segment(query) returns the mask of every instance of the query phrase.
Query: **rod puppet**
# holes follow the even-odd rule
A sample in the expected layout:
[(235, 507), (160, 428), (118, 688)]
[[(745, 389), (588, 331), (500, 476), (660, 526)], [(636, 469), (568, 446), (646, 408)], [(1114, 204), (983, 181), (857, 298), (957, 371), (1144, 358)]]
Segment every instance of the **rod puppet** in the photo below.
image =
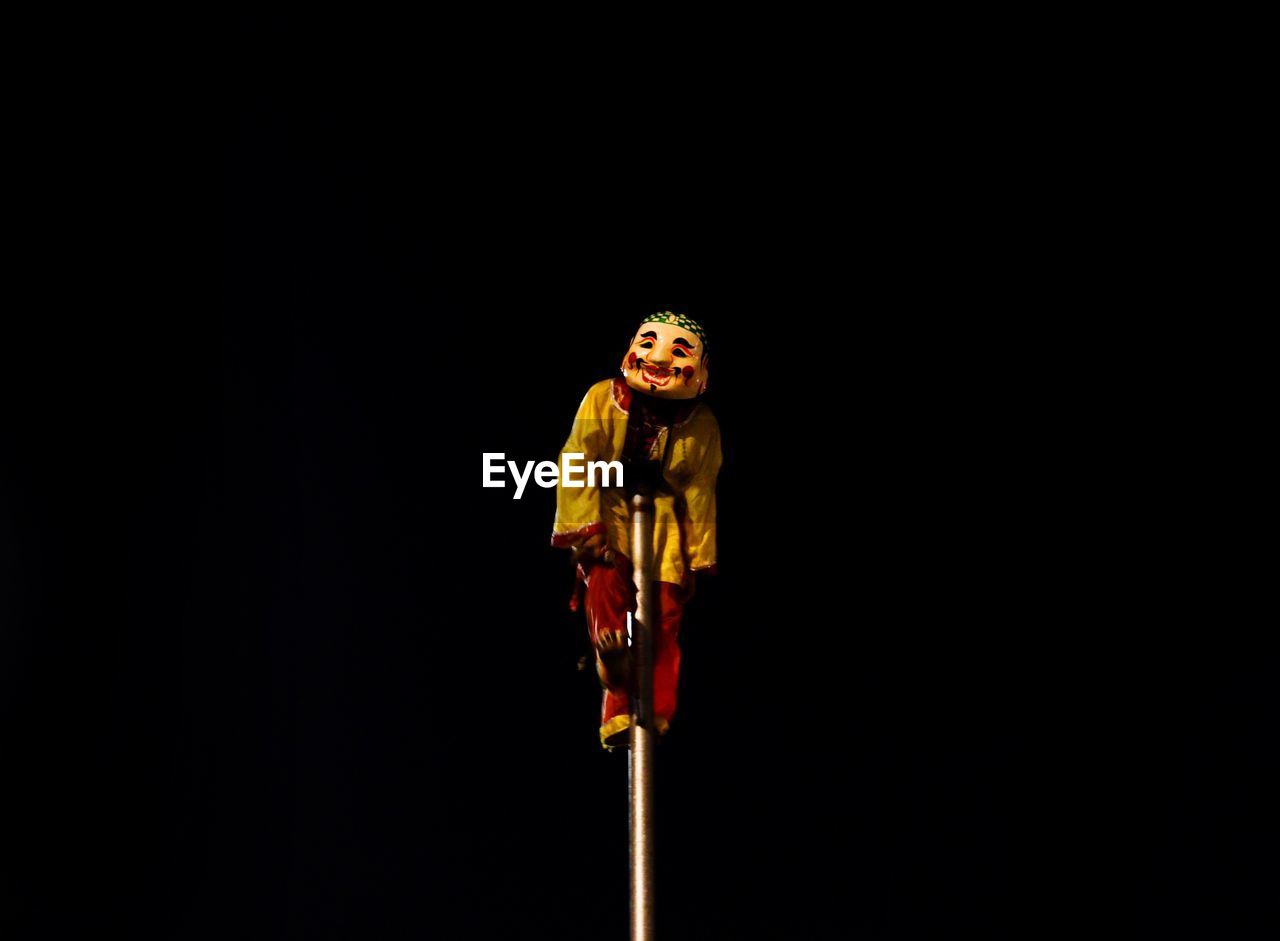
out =
[(626, 743), (632, 719), (627, 666), (627, 614), (635, 610), (628, 497), (638, 484), (648, 484), (654, 499), (654, 560), (658, 616), (652, 632), (654, 648), (654, 720), (659, 734), (665, 733), (675, 712), (680, 656), (678, 637), (685, 603), (692, 597), (695, 575), (716, 570), (716, 479), (721, 463), (720, 433), (715, 416), (701, 398), (708, 385), (707, 336), (701, 324), (682, 314), (665, 311), (650, 316), (639, 326), (621, 363), (621, 377), (596, 382), (586, 393), (561, 454), (583, 454), (585, 461), (619, 461), (626, 486), (603, 486), (600, 479), (589, 479), (580, 487), (557, 483), (557, 506), (551, 545), (572, 549), (579, 581), (572, 608), (583, 598), (590, 639), (595, 651), (597, 673), (604, 688), (599, 739), (607, 749)]

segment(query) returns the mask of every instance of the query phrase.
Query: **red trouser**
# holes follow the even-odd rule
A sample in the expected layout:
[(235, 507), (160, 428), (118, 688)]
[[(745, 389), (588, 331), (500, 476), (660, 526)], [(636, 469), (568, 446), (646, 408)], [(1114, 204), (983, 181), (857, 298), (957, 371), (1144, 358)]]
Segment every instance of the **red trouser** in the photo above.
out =
[[(687, 593), (678, 584), (657, 582), (658, 625), (653, 633), (654, 651), (654, 723), (664, 729), (675, 712), (680, 655), (677, 639)], [(586, 569), (585, 611), (592, 643), (599, 650), (599, 636), (602, 631), (620, 632), (625, 638), (627, 630), (627, 613), (635, 611), (636, 599), (631, 563), (621, 556), (612, 564), (596, 563)], [(606, 686), (602, 708), (602, 736), (630, 725), (626, 719), (630, 714), (629, 694), (624, 687)]]

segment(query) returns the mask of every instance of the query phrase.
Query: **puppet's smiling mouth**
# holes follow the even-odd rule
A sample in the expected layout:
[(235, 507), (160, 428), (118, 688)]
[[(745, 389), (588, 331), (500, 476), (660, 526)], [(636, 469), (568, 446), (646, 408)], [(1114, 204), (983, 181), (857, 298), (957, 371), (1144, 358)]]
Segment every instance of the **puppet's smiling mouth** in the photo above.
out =
[(655, 367), (645, 362), (641, 362), (641, 368), (645, 381), (653, 385), (660, 387), (665, 387), (670, 381), (674, 373), (669, 369), (662, 367)]

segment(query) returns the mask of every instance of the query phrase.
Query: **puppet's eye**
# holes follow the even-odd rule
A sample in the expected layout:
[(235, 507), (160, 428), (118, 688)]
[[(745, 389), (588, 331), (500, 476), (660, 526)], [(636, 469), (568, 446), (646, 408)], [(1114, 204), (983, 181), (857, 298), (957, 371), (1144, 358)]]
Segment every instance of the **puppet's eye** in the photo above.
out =
[(673, 349), (673, 355), (682, 358), (687, 358), (689, 354), (682, 349), (677, 347)]
[(653, 341), (645, 339), (639, 344), (640, 348), (645, 349), (652, 349), (654, 345)]

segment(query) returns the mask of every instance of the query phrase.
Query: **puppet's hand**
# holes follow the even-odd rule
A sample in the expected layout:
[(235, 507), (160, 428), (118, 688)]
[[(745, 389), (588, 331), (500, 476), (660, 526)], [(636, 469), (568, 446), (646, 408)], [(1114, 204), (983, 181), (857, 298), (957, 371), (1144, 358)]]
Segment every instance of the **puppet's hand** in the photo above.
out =
[(600, 681), (607, 689), (624, 689), (628, 686), (629, 668), (629, 650), (627, 638), (623, 631), (600, 630), (596, 638), (597, 662), (597, 674)]
[(607, 557), (608, 550), (606, 537), (601, 533), (594, 533), (572, 550), (572, 559), (574, 563), (601, 561), (610, 561)]

